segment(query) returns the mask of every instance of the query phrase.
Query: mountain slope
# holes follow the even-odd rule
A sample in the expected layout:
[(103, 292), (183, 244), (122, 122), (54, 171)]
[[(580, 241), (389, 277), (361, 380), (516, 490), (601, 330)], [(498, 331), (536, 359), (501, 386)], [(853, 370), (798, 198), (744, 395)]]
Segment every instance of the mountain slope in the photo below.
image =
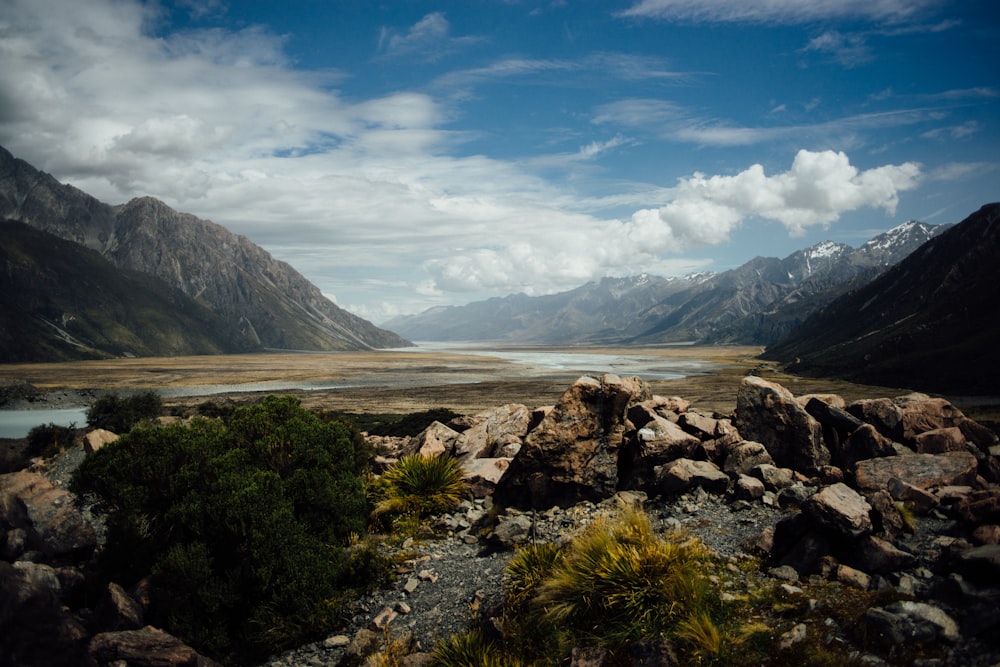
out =
[(997, 279), (997, 268), (1000, 264), (1000, 203), (987, 205), (927, 243), (870, 283), (841, 297), (813, 315), (799, 329), (766, 350), (764, 358), (790, 363), (790, 371), (813, 375), (836, 375), (857, 381), (949, 393), (998, 393), (1000, 370), (1000, 283)]
[(241, 334), (215, 313), (155, 277), (137, 272), (120, 270), (94, 251), (15, 221), (0, 221), (0, 344), (0, 362), (30, 362), (130, 356), (217, 354), (245, 352), (253, 349)]
[(145, 196), (120, 206), (109, 206), (71, 186), (65, 185), (0, 148), (0, 217), (17, 220), (99, 252), (118, 267), (152, 274), (213, 310), (229, 327), (240, 331), (247, 345), (262, 348), (309, 350), (338, 350), (408, 346), (409, 342), (336, 306), (288, 264), (277, 260), (244, 237), (233, 234), (221, 226), (175, 211), (160, 201)]
[(678, 342), (768, 344), (788, 333), (813, 311), (852, 287), (862, 285), (945, 228), (912, 221), (879, 235), (856, 250), (844, 244), (823, 242), (782, 259), (757, 257), (738, 268), (721, 273), (669, 279), (652, 276), (605, 279), (562, 293), (538, 297), (519, 295), (471, 303), (465, 306), (432, 309), (420, 314), (396, 318), (384, 324), (412, 340), (471, 340), (555, 344), (654, 344)]

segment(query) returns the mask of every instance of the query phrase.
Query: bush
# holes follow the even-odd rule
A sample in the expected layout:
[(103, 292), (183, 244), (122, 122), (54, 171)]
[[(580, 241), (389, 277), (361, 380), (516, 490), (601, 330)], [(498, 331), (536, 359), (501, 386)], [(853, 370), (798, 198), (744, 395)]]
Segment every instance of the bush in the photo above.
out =
[(301, 407), (296, 398), (271, 396), (254, 406), (239, 408), (224, 422), (196, 419), (189, 425), (140, 426), (86, 458), (71, 482), (76, 493), (93, 493), (108, 512), (109, 535), (101, 563), (106, 576), (128, 584), (152, 572), (153, 593), (148, 622), (161, 625), (210, 656), (240, 662), (256, 659), (324, 634), (341, 618), (341, 601), (348, 589), (369, 583), (352, 578), (359, 573), (370, 578), (385, 576), (369, 563), (356, 563), (352, 553), (365, 560), (371, 555), (346, 548), (364, 530), (368, 509), (359, 475), (367, 463), (354, 449), (354, 435), (340, 423), (326, 424)]
[(385, 471), (376, 489), (377, 501), (373, 515), (375, 522), (380, 523), (386, 518), (404, 517), (414, 519), (420, 519), (456, 507), (466, 490), (464, 475), (458, 460), (450, 456), (423, 457), (420, 453), (403, 457)]
[(75, 425), (65, 426), (50, 423), (46, 425), (39, 425), (32, 428), (27, 435), (27, 441), (24, 453), (26, 458), (39, 457), (50, 457), (64, 450), (73, 444), (75, 437)]
[(119, 434), (125, 434), (141, 421), (154, 419), (162, 414), (163, 406), (161, 397), (156, 392), (148, 391), (135, 394), (124, 398), (115, 393), (106, 394), (98, 398), (87, 411), (87, 425), (92, 428), (101, 428)]

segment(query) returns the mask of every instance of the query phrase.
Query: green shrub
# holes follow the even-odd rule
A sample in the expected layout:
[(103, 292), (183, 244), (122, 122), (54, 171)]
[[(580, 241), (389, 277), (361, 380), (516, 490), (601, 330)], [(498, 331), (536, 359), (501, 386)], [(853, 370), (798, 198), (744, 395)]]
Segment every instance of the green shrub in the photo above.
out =
[(24, 456), (28, 458), (37, 457), (50, 457), (64, 450), (73, 444), (75, 437), (75, 425), (65, 426), (50, 423), (46, 425), (39, 425), (32, 428), (27, 435)]
[(154, 419), (162, 414), (163, 408), (162, 399), (157, 393), (150, 391), (134, 394), (124, 398), (115, 393), (104, 394), (91, 405), (86, 414), (88, 426), (92, 428), (102, 428), (118, 434), (126, 433), (141, 421)]
[(358, 564), (347, 545), (364, 532), (368, 509), (359, 475), (367, 463), (354, 447), (354, 435), (341, 424), (325, 424), (303, 408), (295, 398), (270, 396), (257, 405), (239, 408), (224, 422), (196, 419), (188, 425), (140, 425), (85, 459), (71, 485), (77, 493), (93, 493), (108, 513), (108, 539), (101, 564), (107, 576), (127, 584), (152, 572), (153, 596), (148, 622), (161, 625), (212, 657), (238, 662), (255, 659), (326, 633), (342, 615), (341, 601), (347, 589), (370, 583), (353, 578), (360, 574), (372, 580), (385, 576), (374, 559)]
[(384, 418), (379, 421), (367, 424), (367, 431), (373, 435), (408, 437), (416, 436), (435, 421), (445, 423), (461, 415), (448, 408), (441, 407), (422, 411), (388, 419)]
[(385, 471), (377, 488), (377, 502), (373, 515), (377, 524), (387, 518), (405, 517), (419, 519), (453, 508), (458, 504), (466, 490), (464, 475), (458, 460), (450, 456), (425, 457), (418, 454), (403, 457)]

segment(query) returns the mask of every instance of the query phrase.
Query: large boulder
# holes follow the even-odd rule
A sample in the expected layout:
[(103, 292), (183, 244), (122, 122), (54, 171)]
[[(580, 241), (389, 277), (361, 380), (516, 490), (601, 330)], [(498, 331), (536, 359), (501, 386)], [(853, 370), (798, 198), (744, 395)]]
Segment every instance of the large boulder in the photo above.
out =
[(851, 403), (846, 409), (848, 413), (873, 426), (882, 435), (888, 439), (898, 441), (902, 439), (902, 409), (889, 398), (878, 398), (874, 399), (864, 399)]
[(791, 392), (780, 385), (755, 376), (748, 376), (742, 380), (737, 394), (735, 425), (744, 439), (763, 443), (778, 467), (789, 467), (811, 475), (830, 463), (831, 455), (824, 442), (822, 426), (795, 399)]
[(856, 540), (871, 533), (873, 528), (870, 516), (871, 506), (864, 497), (843, 483), (838, 483), (826, 487), (813, 495), (803, 503), (802, 510), (815, 521), (817, 525), (838, 536), (850, 540)]
[(218, 663), (202, 656), (189, 646), (170, 634), (151, 626), (146, 626), (141, 629), (135, 630), (100, 633), (93, 637), (88, 647), (89, 658), (100, 667), (125, 664), (131, 667), (215, 667)]
[(494, 498), (501, 505), (514, 507), (544, 509), (554, 506), (569, 506), (585, 500), (598, 501), (611, 497), (616, 491), (619, 479), (617, 461), (627, 427), (625, 416), (628, 406), (649, 399), (651, 395), (648, 385), (639, 378), (623, 378), (608, 374), (599, 379), (586, 376), (579, 379), (567, 389), (557, 404), (527, 436), (523, 445), (497, 486)]
[(649, 490), (655, 480), (654, 469), (676, 459), (692, 457), (700, 443), (698, 438), (684, 431), (681, 426), (655, 413), (624, 445), (619, 457), (620, 487), (627, 489), (638, 489)]
[(0, 528), (6, 532), (18, 529), (24, 530), (26, 550), (40, 551), (49, 562), (83, 560), (90, 555), (97, 546), (97, 538), (94, 529), (74, 504), (73, 496), (65, 490), (55, 487), (49, 479), (39, 474), (26, 471), (21, 471), (0, 476)]
[(445, 454), (452, 454), (455, 444), (460, 434), (446, 425), (438, 421), (434, 421), (418, 434), (411, 439), (403, 449), (401, 453), (407, 455), (420, 454), (426, 458), (430, 458)]
[(927, 431), (944, 428), (957, 427), (966, 418), (962, 412), (948, 401), (941, 398), (931, 398), (921, 394), (913, 394), (898, 398), (894, 401), (901, 406), (901, 419), (902, 437), (905, 442), (912, 442), (916, 436)]
[(469, 492), (476, 498), (483, 498), (493, 495), (496, 485), (505, 473), (509, 466), (512, 459), (508, 458), (478, 458), (463, 462), (462, 466)]
[(655, 471), (656, 477), (655, 490), (667, 495), (680, 493), (699, 486), (709, 492), (723, 493), (727, 490), (730, 482), (729, 476), (723, 472), (714, 464), (708, 461), (698, 461), (682, 458), (665, 465), (657, 467)]
[(532, 412), (527, 406), (520, 404), (509, 404), (476, 414), (471, 419), (470, 427), (462, 432), (455, 441), (454, 452), (457, 457), (462, 460), (508, 456), (518, 451), (527, 433), (532, 417)]
[(875, 491), (889, 488), (890, 482), (895, 479), (918, 489), (955, 485), (970, 485), (975, 481), (977, 470), (977, 459), (969, 452), (952, 452), (945, 454), (916, 454), (869, 459), (858, 462), (855, 471), (855, 481), (858, 488), (865, 491)]

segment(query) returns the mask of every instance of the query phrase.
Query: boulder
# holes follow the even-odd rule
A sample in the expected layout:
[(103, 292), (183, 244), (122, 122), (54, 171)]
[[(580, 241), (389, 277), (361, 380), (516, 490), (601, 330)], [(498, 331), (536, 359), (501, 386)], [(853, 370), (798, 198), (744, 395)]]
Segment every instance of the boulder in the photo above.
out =
[(763, 443), (778, 466), (791, 468), (810, 474), (830, 463), (830, 453), (823, 440), (822, 427), (795, 399), (791, 392), (780, 385), (755, 376), (749, 376), (742, 379), (737, 395), (735, 417), (735, 425), (745, 439)]
[(25, 530), (26, 548), (40, 551), (51, 561), (86, 559), (97, 546), (96, 532), (76, 507), (72, 495), (65, 490), (56, 488), (48, 478), (34, 472), (20, 471), (0, 476), (0, 527), (19, 528)]
[(873, 426), (883, 436), (891, 440), (902, 440), (902, 410), (890, 398), (878, 398), (876, 399), (864, 399), (851, 403), (846, 407), (846, 411), (861, 420)]
[(952, 510), (954, 514), (968, 524), (977, 525), (989, 522), (1000, 522), (1000, 489), (990, 488), (991, 489), (974, 490), (970, 489), (959, 497), (953, 505)]
[(468, 488), (474, 498), (484, 498), (493, 495), (496, 485), (502, 477), (508, 468), (512, 459), (508, 458), (480, 458), (466, 461), (462, 463)]
[(868, 636), (890, 646), (901, 645), (909, 645), (914, 642), (932, 644), (941, 641), (953, 643), (961, 639), (957, 623), (941, 609), (927, 603), (903, 600), (883, 607), (875, 607), (866, 611), (862, 619), (867, 629)]
[(959, 422), (958, 426), (965, 437), (967, 441), (974, 443), (982, 452), (989, 453), (991, 448), (997, 445), (1000, 440), (1000, 436), (989, 428), (971, 419), (967, 418)]
[(855, 545), (851, 560), (859, 568), (875, 574), (887, 574), (912, 567), (916, 562), (915, 555), (900, 549), (887, 540), (875, 536), (870, 534)]
[(914, 436), (915, 449), (918, 453), (937, 454), (954, 451), (966, 451), (966, 439), (960, 427), (948, 427), (926, 431)]
[(129, 630), (137, 630), (143, 627), (143, 611), (138, 602), (128, 595), (126, 591), (118, 584), (110, 582), (105, 590), (104, 594), (98, 603), (94, 611), (93, 626), (103, 632), (109, 632)]
[(697, 437), (702, 440), (716, 437), (719, 425), (718, 420), (694, 410), (688, 410), (680, 415), (678, 419), (678, 424), (687, 432)]
[(100, 449), (105, 445), (117, 440), (119, 436), (112, 432), (105, 429), (98, 428), (90, 431), (85, 435), (83, 441), (84, 449), (87, 454), (91, 454)]
[(925, 490), (936, 486), (971, 484), (976, 479), (977, 461), (972, 454), (965, 452), (953, 452), (945, 454), (917, 454), (870, 459), (858, 462), (855, 468), (855, 481), (858, 489), (874, 491), (888, 487), (894, 478), (914, 487)]
[(585, 376), (568, 388), (558, 403), (528, 435), (523, 445), (497, 486), (494, 500), (502, 506), (543, 509), (556, 505), (569, 506), (585, 500), (599, 501), (610, 497), (616, 492), (619, 478), (617, 463), (626, 430), (625, 414), (628, 406), (650, 399), (649, 387), (639, 378), (623, 378), (608, 374), (599, 379)]
[(192, 648), (175, 637), (152, 626), (147, 626), (138, 630), (102, 633), (93, 637), (88, 647), (89, 656), (99, 667), (126, 664), (130, 667), (214, 667), (217, 663), (200, 655)]
[(508, 445), (515, 444), (520, 448), (532, 418), (532, 413), (527, 406), (520, 404), (510, 404), (476, 414), (471, 419), (471, 425), (457, 437), (454, 447), (454, 454), (461, 460), (480, 458), (494, 458), (501, 455), (500, 451)]
[(945, 399), (939, 398), (930, 398), (920, 394), (915, 394), (895, 399), (896, 404), (901, 406), (902, 413), (901, 417), (902, 437), (904, 442), (911, 442), (919, 434), (936, 429), (956, 427), (966, 418), (962, 412)]
[(533, 523), (529, 516), (519, 514), (501, 517), (489, 536), (488, 541), (494, 548), (512, 549), (525, 544), (530, 540)]
[(728, 473), (747, 475), (756, 466), (771, 465), (775, 462), (763, 444), (750, 441), (743, 441), (731, 448), (727, 454), (722, 469)]
[(663, 494), (671, 494), (680, 493), (694, 487), (701, 487), (707, 491), (721, 493), (727, 491), (729, 484), (729, 477), (710, 461), (699, 461), (683, 458), (656, 468), (656, 489)]
[(760, 464), (752, 467), (748, 474), (761, 480), (764, 484), (766, 489), (772, 491), (776, 492), (791, 486), (798, 481), (803, 481), (801, 477), (795, 471), (788, 468), (780, 468), (771, 464)]
[(823, 425), (834, 429), (844, 435), (849, 435), (862, 425), (863, 421), (847, 412), (843, 409), (814, 396), (810, 398), (804, 405), (805, 411), (813, 417)]
[(733, 487), (733, 495), (736, 500), (756, 500), (763, 497), (765, 493), (765, 487), (763, 482), (758, 479), (741, 473), (736, 480)]
[(679, 425), (655, 413), (652, 419), (636, 431), (635, 435), (623, 444), (619, 459), (620, 487), (627, 489), (649, 489), (654, 481), (654, 469), (676, 459), (692, 457), (701, 443), (698, 438), (685, 432)]
[(873, 527), (870, 516), (871, 506), (864, 497), (843, 483), (838, 483), (826, 487), (813, 495), (802, 504), (803, 509), (818, 525), (834, 534), (850, 540), (856, 540), (871, 533)]
[(411, 439), (402, 452), (403, 455), (419, 454), (427, 458), (451, 453), (459, 436), (458, 432), (438, 421), (434, 421), (420, 433)]
[(872, 424), (862, 424), (842, 443), (839, 454), (839, 464), (847, 470), (853, 469), (858, 461), (875, 458), (895, 455), (895, 451), (890, 440), (883, 435)]

